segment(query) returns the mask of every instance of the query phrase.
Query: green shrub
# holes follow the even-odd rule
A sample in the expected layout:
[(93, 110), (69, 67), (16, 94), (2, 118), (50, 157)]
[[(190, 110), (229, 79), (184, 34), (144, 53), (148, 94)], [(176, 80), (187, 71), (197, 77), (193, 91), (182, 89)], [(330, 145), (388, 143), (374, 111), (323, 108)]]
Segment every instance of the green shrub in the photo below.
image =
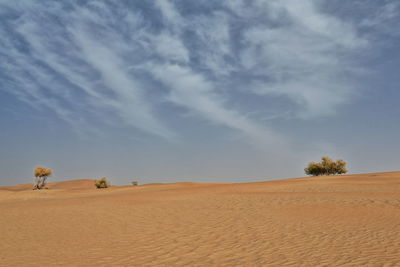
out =
[(98, 189), (103, 188), (108, 188), (110, 185), (106, 178), (104, 177), (100, 178), (99, 180), (95, 180), (95, 185)]
[(132, 181), (132, 185), (135, 186), (139, 185), (138, 184), (138, 181)]
[(346, 162), (340, 159), (336, 161), (331, 160), (329, 157), (322, 157), (322, 161), (320, 162), (310, 162), (306, 168), (304, 170), (307, 176), (308, 175), (316, 176), (323, 175), (328, 175), (343, 174), (347, 172), (346, 166)]

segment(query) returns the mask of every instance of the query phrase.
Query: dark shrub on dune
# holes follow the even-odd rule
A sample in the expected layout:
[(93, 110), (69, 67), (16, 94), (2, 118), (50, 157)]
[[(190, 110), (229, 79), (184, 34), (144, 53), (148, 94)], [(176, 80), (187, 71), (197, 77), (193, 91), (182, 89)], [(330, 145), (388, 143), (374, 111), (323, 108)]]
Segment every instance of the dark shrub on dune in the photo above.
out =
[(304, 170), (307, 175), (317, 176), (324, 175), (331, 175), (342, 174), (347, 173), (346, 164), (346, 162), (341, 159), (334, 161), (328, 157), (322, 157), (322, 161), (320, 162), (310, 162), (306, 168)]
[(100, 178), (99, 180), (95, 180), (95, 186), (99, 189), (104, 188), (108, 188), (110, 185), (108, 181), (105, 177)]

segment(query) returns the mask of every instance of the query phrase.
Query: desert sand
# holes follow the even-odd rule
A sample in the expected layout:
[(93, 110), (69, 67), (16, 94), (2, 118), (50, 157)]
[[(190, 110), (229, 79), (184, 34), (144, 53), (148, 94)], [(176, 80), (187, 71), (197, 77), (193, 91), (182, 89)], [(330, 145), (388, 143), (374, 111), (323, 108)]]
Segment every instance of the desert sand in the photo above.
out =
[(49, 184), (49, 190), (33, 191), (31, 184), (5, 187), (0, 187), (0, 266), (215, 266), (400, 266), (400, 172), (302, 178), (262, 182), (234, 184), (208, 183), (184, 183), (113, 187), (106, 189), (94, 189), (93, 180), (77, 180)]

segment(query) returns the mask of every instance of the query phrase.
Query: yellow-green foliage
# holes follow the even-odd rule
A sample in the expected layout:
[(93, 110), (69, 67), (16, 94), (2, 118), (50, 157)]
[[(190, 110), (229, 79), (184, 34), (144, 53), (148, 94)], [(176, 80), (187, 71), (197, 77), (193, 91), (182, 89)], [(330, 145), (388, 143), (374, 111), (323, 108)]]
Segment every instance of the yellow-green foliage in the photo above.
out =
[(138, 186), (138, 181), (132, 181), (132, 185), (134, 186)]
[(111, 185), (109, 183), (105, 177), (100, 178), (99, 180), (95, 180), (95, 186), (98, 188), (107, 188)]
[(43, 177), (50, 176), (52, 174), (52, 170), (41, 166), (39, 166), (34, 169), (34, 173), (35, 177)]
[(33, 189), (42, 189), (45, 187), (47, 178), (53, 174), (52, 170), (41, 166), (39, 166), (34, 169), (34, 175), (36, 179), (36, 183)]
[(310, 162), (306, 168), (304, 169), (306, 174), (309, 175), (315, 176), (324, 175), (328, 175), (343, 174), (347, 172), (346, 166), (346, 162), (340, 159), (336, 161), (334, 161), (328, 157), (322, 157), (322, 161), (320, 162)]

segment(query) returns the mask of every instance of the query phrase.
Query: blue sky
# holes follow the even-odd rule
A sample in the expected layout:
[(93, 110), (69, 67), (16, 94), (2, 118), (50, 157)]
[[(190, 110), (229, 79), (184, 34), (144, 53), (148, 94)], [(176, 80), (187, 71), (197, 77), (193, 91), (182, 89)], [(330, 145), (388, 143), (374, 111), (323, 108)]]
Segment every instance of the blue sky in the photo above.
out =
[(54, 169), (54, 181), (69, 179), (107, 177), (115, 184), (125, 184), (137, 179), (140, 183), (188, 181), (250, 181), (303, 176), (303, 169), (307, 162), (318, 159), (324, 155), (346, 159), (352, 173), (399, 170), (399, 127), (400, 1), (265, 0), (193, 1), (162, 0), (150, 1), (0, 1), (0, 152), (1, 184), (30, 183), (33, 169), (38, 164)]

